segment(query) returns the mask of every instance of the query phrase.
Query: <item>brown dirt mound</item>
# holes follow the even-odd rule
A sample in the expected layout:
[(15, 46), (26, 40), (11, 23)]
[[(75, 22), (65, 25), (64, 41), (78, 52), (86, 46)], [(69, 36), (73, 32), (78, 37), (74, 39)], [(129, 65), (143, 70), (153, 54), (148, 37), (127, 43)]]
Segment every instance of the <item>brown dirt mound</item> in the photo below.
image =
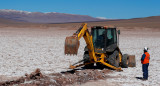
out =
[(0, 86), (16, 85), (21, 86), (46, 86), (50, 85), (59, 86), (63, 86), (71, 84), (81, 84), (86, 82), (90, 80), (106, 79), (105, 78), (109, 76), (107, 74), (112, 71), (111, 70), (105, 69), (101, 70), (97, 69), (91, 69), (79, 70), (75, 70), (69, 71), (58, 73), (54, 73), (47, 75), (42, 75), (42, 72), (41, 74), (40, 69), (36, 69), (36, 71), (35, 71), (30, 74), (25, 74), (25, 77), (22, 77), (16, 80), (10, 81), (8, 81), (0, 83)]
[(30, 74), (25, 74), (25, 77), (22, 77), (16, 80), (9, 81), (3, 82), (0, 83), (0, 86), (5, 86), (17, 84), (23, 83), (28, 80), (34, 80), (38, 79), (43, 78), (43, 76), (41, 72), (40, 73), (40, 69), (36, 69), (35, 71)]

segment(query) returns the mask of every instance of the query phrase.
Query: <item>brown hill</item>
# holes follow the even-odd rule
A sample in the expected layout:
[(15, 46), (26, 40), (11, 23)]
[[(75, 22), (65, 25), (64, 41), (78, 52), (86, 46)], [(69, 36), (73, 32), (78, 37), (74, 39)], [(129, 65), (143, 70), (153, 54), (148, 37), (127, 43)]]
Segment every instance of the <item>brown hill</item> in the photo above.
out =
[[(155, 28), (160, 28), (160, 16), (154, 16), (150, 17), (140, 18), (128, 19), (114, 20), (105, 21), (99, 22), (87, 22), (89, 26), (93, 26), (98, 25), (96, 26), (100, 25), (104, 26), (109, 25), (113, 25), (119, 27), (140, 27)], [(69, 25), (67, 24), (52, 24), (55, 26), (64, 26), (64, 27)], [(73, 23), (69, 24), (76, 27), (78, 25), (80, 25), (80, 23)]]
[(116, 26), (127, 27), (141, 27), (156, 28), (160, 28), (159, 24), (160, 26), (160, 16), (152, 16), (150, 17), (140, 18), (128, 19), (124, 20), (110, 21), (106, 22), (107, 24), (111, 24)]
[(38, 25), (38, 24), (31, 23), (21, 22), (16, 21), (8, 19), (0, 18), (0, 27), (26, 27)]
[[(101, 25), (105, 26), (103, 25), (113, 25), (119, 27), (141, 27), (156, 28), (160, 28), (160, 16), (151, 16), (153, 17), (137, 18), (131, 19), (115, 20), (106, 21), (98, 22), (87, 22), (89, 26)], [(55, 27), (53, 26), (60, 27), (67, 27), (69, 26), (73, 27), (77, 27), (82, 23), (68, 23), (52, 24), (39, 24), (33, 23), (19, 22), (8, 19), (0, 18), (0, 27), (9, 27), (9, 26), (13, 27), (11, 26), (16, 27), (46, 27), (44, 28), (49, 27)]]

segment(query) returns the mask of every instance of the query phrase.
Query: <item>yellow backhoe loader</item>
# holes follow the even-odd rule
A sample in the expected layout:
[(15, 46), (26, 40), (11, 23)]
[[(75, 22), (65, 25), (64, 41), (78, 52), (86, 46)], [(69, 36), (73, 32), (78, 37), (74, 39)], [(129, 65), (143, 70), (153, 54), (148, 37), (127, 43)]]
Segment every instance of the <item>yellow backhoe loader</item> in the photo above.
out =
[(72, 36), (66, 37), (65, 42), (65, 48), (64, 53), (67, 54), (77, 54), (80, 43), (79, 40), (83, 37), (86, 43), (86, 48), (85, 46), (83, 58), (81, 61), (77, 62), (69, 67), (72, 69), (74, 69), (78, 67), (83, 66), (86, 68), (90, 68), (95, 65), (94, 64), (95, 62), (98, 67), (100, 67), (104, 66), (120, 71), (122, 70), (121, 67), (126, 68), (129, 66), (131, 67), (135, 67), (135, 56), (133, 55), (124, 54), (123, 56), (120, 50), (118, 44), (119, 46), (119, 38), (120, 30), (118, 30), (117, 32), (116, 27), (110, 26), (95, 26), (91, 27), (91, 34), (89, 31), (86, 23), (83, 23), (82, 25)]

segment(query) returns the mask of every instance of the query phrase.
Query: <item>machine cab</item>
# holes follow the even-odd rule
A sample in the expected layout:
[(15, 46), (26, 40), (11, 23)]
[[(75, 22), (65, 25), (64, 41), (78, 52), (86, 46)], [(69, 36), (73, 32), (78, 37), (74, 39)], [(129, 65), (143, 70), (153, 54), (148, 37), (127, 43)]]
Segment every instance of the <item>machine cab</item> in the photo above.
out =
[[(112, 52), (117, 47), (117, 34), (116, 27), (111, 27), (99, 26), (95, 26), (91, 28), (91, 31), (93, 43), (95, 51), (95, 52), (100, 53)], [(116, 47), (115, 46), (116, 44)]]

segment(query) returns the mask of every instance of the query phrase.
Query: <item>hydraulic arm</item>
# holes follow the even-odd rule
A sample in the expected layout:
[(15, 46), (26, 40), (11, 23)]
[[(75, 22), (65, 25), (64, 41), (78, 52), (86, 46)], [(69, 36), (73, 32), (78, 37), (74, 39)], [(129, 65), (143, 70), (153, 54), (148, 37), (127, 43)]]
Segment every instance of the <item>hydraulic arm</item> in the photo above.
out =
[(91, 59), (95, 59), (93, 60), (96, 61), (98, 60), (95, 58), (94, 58), (95, 56), (94, 48), (92, 40), (92, 34), (91, 36), (88, 30), (87, 25), (85, 22), (83, 25), (82, 23), (82, 25), (72, 36), (68, 37), (66, 37), (65, 44), (65, 54), (77, 54), (80, 42), (79, 44), (79, 40), (83, 37), (84, 38), (87, 45), (87, 47), (89, 51), (90, 60)]

